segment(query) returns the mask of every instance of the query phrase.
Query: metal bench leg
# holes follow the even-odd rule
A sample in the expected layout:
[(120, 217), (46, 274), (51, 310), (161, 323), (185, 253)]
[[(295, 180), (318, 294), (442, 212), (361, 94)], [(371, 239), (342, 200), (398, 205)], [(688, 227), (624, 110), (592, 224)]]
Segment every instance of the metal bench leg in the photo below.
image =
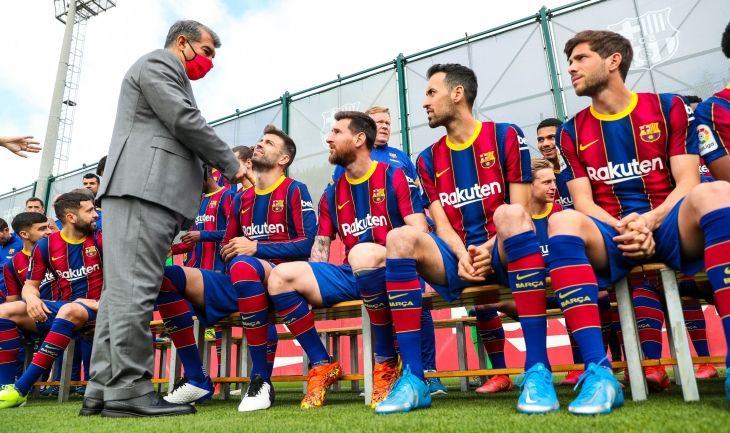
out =
[[(456, 337), (458, 356), (459, 369), (463, 371), (467, 370), (467, 359), (466, 344), (465, 327), (463, 322), (456, 324)], [(464, 392), (468, 391), (468, 377), (460, 377), (460, 383), (461, 391)]]
[[(478, 364), (480, 369), (486, 369), (487, 367), (486, 356), (486, 352), (484, 348), (484, 344), (480, 334), (477, 331), (477, 343), (476, 341), (477, 350)], [(480, 378), (482, 383), (485, 383), (488, 378), (487, 376), (481, 376)]]
[[(303, 375), (307, 378), (309, 367), (309, 359), (306, 352), (302, 346), (302, 357)], [(307, 387), (307, 383), (305, 378), (305, 381), (303, 384), (303, 394), (306, 394)]]
[(170, 356), (168, 388), (167, 392), (170, 393), (173, 389), (175, 384), (180, 376), (181, 372), (181, 363), (175, 345), (171, 341), (170, 352)]
[[(350, 350), (350, 361), (351, 371), (354, 375), (359, 372), (358, 351), (358, 334), (350, 334), (349, 338)], [(351, 391), (359, 393), (359, 381), (354, 379), (351, 383)]]
[[(167, 348), (163, 345), (160, 350), (159, 363), (159, 378), (162, 379), (165, 377), (165, 373), (167, 354)], [(157, 387), (157, 392), (161, 394), (163, 384), (158, 382)]]
[(642, 401), (647, 399), (648, 391), (641, 364), (641, 352), (633, 305), (628, 285), (627, 279), (623, 277), (615, 286), (616, 295), (619, 312), (620, 323), (623, 336), (626, 360), (629, 373), (632, 398), (635, 401)]
[(61, 374), (59, 387), (58, 402), (61, 403), (69, 401), (70, 389), (71, 371), (72, 371), (74, 360), (74, 351), (76, 342), (74, 338), (71, 338), (67, 347), (65, 350), (63, 360), (61, 367)]
[[(219, 377), (230, 377), (232, 338), (232, 328), (227, 327), (222, 329), (221, 346), (221, 355), (219, 361), (220, 365), (219, 368), (220, 372)], [(221, 387), (220, 392), (223, 400), (228, 400), (230, 396), (230, 383), (221, 383)]]
[(678, 372), (682, 390), (683, 396), (685, 401), (699, 401), (699, 396), (687, 334), (675, 273), (672, 269), (664, 269), (660, 271), (664, 290), (667, 309), (667, 329), (670, 333), (669, 337), (676, 353), (677, 365), (675, 369), (675, 376)]
[(364, 380), (364, 402), (367, 406), (371, 404), (371, 400), (373, 387), (373, 351), (372, 332), (368, 312), (364, 305), (361, 306), (362, 326), (362, 330), (363, 362), (364, 366), (363, 370)]
[[(248, 377), (250, 369), (249, 365), (250, 359), (249, 353), (246, 340), (245, 333), (242, 337), (241, 344), (237, 347), (239, 347), (239, 362), (238, 364), (239, 376), (244, 377)], [(243, 391), (243, 384), (241, 384), (241, 400), (246, 395)]]
[[(341, 357), (340, 344), (340, 335), (336, 334), (331, 336), (331, 352), (334, 359), (339, 362)], [(333, 385), (333, 391), (341, 391), (341, 385), (340, 380)]]

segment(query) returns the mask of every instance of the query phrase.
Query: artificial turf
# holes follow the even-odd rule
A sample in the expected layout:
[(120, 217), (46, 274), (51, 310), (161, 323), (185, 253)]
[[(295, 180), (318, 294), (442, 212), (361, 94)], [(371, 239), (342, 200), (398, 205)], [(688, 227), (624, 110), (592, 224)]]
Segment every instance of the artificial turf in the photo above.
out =
[(557, 387), (562, 410), (546, 415), (522, 415), (515, 411), (518, 390), (489, 396), (479, 396), (472, 392), (460, 392), (456, 380), (448, 380), (449, 394), (434, 397), (432, 408), (407, 414), (376, 416), (357, 394), (348, 390), (349, 384), (343, 384), (344, 391), (330, 392), (326, 407), (318, 410), (300, 411), (301, 385), (277, 384), (276, 403), (271, 409), (252, 413), (237, 413), (237, 396), (228, 401), (216, 400), (198, 406), (198, 413), (192, 416), (138, 419), (112, 419), (97, 417), (77, 417), (81, 398), (60, 405), (52, 398), (30, 399), (25, 407), (0, 411), (0, 432), (103, 432), (110, 431), (127, 433), (148, 432), (240, 433), (261, 432), (293, 433), (298, 432), (434, 432), (552, 432), (563, 433), (576, 432), (707, 433), (721, 433), (730, 431), (730, 404), (725, 400), (723, 378), (699, 382), (701, 402), (684, 403), (679, 387), (675, 385), (669, 391), (650, 395), (648, 401), (633, 403), (627, 391), (625, 406), (608, 416), (577, 417), (568, 413), (567, 406), (575, 394), (570, 387)]

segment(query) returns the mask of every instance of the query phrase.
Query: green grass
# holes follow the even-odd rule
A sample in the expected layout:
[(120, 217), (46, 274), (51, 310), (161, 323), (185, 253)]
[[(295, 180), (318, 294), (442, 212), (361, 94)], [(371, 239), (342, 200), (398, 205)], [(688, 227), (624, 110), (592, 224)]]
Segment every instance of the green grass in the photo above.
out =
[(287, 384), (277, 385), (277, 403), (270, 410), (244, 414), (236, 412), (238, 400), (224, 401), (217, 400), (198, 406), (198, 413), (193, 416), (141, 419), (109, 419), (97, 417), (83, 418), (77, 416), (81, 400), (77, 398), (68, 403), (60, 405), (50, 398), (37, 398), (29, 401), (26, 407), (1, 411), (0, 417), (0, 432), (105, 432), (110, 431), (127, 433), (148, 432), (240, 433), (263, 432), (387, 432), (455, 431), (462, 432), (517, 432), (522, 433), (541, 432), (604, 432), (619, 433), (630, 432), (653, 433), (727, 432), (730, 425), (730, 404), (724, 398), (723, 378), (700, 382), (701, 403), (683, 403), (678, 386), (660, 394), (651, 394), (648, 401), (634, 404), (627, 395), (626, 405), (610, 415), (597, 417), (578, 417), (570, 415), (566, 409), (574, 394), (571, 388), (557, 387), (562, 409), (558, 412), (540, 416), (529, 416), (515, 413), (517, 391), (484, 397), (458, 391), (458, 381), (448, 380), (449, 395), (435, 397), (432, 408), (407, 414), (376, 416), (355, 393), (349, 391), (331, 392), (326, 407), (319, 410), (301, 411), (298, 406), (301, 395), (301, 385)]

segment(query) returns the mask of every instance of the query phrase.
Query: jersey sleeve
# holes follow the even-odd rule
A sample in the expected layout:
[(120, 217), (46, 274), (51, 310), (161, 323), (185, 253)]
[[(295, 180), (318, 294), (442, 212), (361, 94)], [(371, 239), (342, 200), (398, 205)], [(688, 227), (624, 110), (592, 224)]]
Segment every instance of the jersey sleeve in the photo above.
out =
[(234, 194), (229, 189), (221, 195), (221, 197), (217, 214), (217, 221), (224, 221), (223, 229), (217, 230), (208, 230), (200, 232), (200, 240), (204, 242), (219, 242), (223, 240), (226, 230), (228, 221), (227, 218), (230, 213)]
[(298, 182), (288, 193), (287, 201), (289, 205), (290, 227), (290, 240), (282, 241), (258, 241), (256, 257), (266, 259), (300, 259), (309, 257), (314, 240), (316, 229), (316, 218), (311, 197), (305, 185)]
[[(15, 296), (19, 295), (22, 289), (22, 286), (20, 286), (20, 282), (17, 277), (15, 268), (12, 263), (12, 261), (9, 261), (2, 266), (2, 271), (3, 281), (0, 285), (4, 284), (4, 291), (5, 299), (10, 296)], [(1, 286), (0, 290), (2, 290)]]
[(240, 212), (243, 192), (234, 195), (231, 203), (229, 212), (227, 214), (227, 220), (225, 232), (221, 242), (221, 246), (225, 246), (232, 239), (241, 235), (242, 234), (240, 225), (238, 220), (238, 216)]
[(706, 100), (699, 104), (695, 112), (694, 126), (696, 130), (695, 134), (698, 141), (698, 152), (708, 165), (718, 158), (728, 154), (727, 150), (730, 145), (730, 111), (719, 106), (719, 104), (713, 104), (712, 100)]
[(669, 116), (670, 129), (669, 134), (669, 157), (673, 156), (687, 154), (699, 154), (697, 135), (690, 128), (690, 124), (693, 124), (694, 120), (693, 114), (691, 109), (679, 95), (672, 95)]
[(561, 155), (565, 163), (565, 167), (560, 173), (563, 181), (567, 183), (567, 182), (576, 178), (587, 177), (587, 173), (585, 168), (578, 158), (575, 137), (569, 128), (565, 128), (565, 124), (558, 128), (556, 135), (556, 146)]
[(521, 129), (513, 124), (509, 124), (506, 129), (503, 136), (506, 159), (506, 179), (508, 182), (521, 183), (532, 182), (531, 167), (531, 158), (527, 141)]
[(422, 191), (422, 202), (428, 205), (432, 202), (437, 199), (438, 195), (436, 189), (433, 167), (433, 163), (429, 153), (430, 149), (429, 147), (419, 155), (417, 159), (416, 165), (418, 176), (420, 180)]
[(408, 177), (404, 171), (400, 169), (394, 169), (392, 177), (393, 186), (396, 196), (398, 207), (403, 218), (415, 213), (423, 213), (422, 201), (417, 187), (415, 187), (414, 181)]
[(48, 248), (47, 238), (46, 238), (39, 241), (34, 247), (31, 254), (29, 267), (26, 280), (43, 281), (47, 270), (49, 266), (48, 264), (49, 260), (47, 250), (48, 252)]
[(334, 193), (334, 186), (327, 187), (324, 193), (320, 199), (318, 207), (319, 221), (318, 220), (317, 236), (325, 236), (334, 239), (337, 233), (331, 213), (331, 210), (329, 206), (329, 196)]
[(194, 243), (180, 242), (181, 243), (173, 244), (171, 247), (171, 251), (172, 255), (178, 255), (183, 254), (189, 252), (193, 250), (195, 245)]

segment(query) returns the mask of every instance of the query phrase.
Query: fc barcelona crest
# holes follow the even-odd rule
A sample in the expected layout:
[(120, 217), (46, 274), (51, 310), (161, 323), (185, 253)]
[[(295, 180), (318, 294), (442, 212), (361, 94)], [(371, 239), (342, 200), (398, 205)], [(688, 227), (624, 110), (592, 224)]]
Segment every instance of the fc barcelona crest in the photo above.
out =
[(494, 153), (494, 151), (490, 151), (485, 153), (480, 154), (480, 164), (482, 168), (489, 169), (495, 164), (496, 160)]
[(661, 135), (661, 130), (660, 130), (658, 122), (653, 122), (653, 123), (642, 125), (639, 128), (640, 136), (643, 141), (648, 142), (653, 142), (659, 139)]
[(380, 203), (384, 201), (385, 199), (385, 189), (383, 188), (377, 188), (373, 190), (372, 197), (374, 203)]
[(211, 200), (209, 206), (211, 208), (215, 208), (218, 203), (217, 200)]
[(95, 246), (85, 247), (85, 255), (88, 257), (92, 257), (96, 256), (97, 252), (97, 250)]
[(271, 209), (275, 212), (279, 212), (283, 210), (284, 208), (284, 201), (283, 199), (281, 200), (273, 200), (272, 203)]

